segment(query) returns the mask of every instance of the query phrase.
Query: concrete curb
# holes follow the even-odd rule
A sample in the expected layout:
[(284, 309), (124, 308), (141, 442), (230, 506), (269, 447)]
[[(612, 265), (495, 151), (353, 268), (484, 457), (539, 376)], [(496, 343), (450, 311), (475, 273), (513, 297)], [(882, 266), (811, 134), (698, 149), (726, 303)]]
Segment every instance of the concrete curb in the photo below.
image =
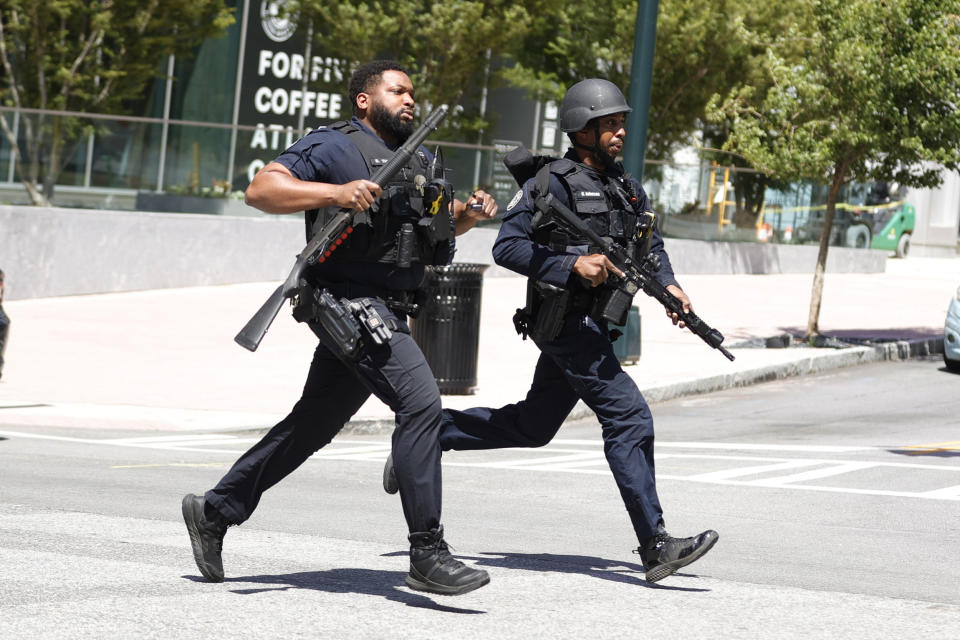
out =
[[(939, 354), (943, 354), (943, 339), (938, 337), (908, 340), (899, 340), (842, 349), (816, 349), (803, 347), (811, 352), (808, 357), (796, 361), (727, 374), (695, 379), (654, 387), (642, 387), (641, 391), (648, 403), (653, 404), (682, 397), (732, 389), (760, 383), (819, 373), (831, 370), (883, 361), (896, 361)], [(394, 427), (393, 419), (367, 419), (348, 422), (341, 433), (372, 435), (390, 433)], [(581, 400), (569, 414), (568, 420), (577, 420), (591, 416), (594, 412)]]

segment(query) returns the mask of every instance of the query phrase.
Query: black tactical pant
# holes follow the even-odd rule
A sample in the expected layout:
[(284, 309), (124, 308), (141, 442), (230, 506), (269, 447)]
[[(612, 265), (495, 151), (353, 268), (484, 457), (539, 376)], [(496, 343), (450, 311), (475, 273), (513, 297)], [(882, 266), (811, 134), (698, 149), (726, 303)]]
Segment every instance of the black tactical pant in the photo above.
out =
[(435, 379), (420, 349), (409, 334), (407, 326), (382, 304), (374, 304), (386, 323), (394, 322), (400, 326), (387, 345), (367, 350), (356, 364), (346, 365), (328, 347), (330, 338), (315, 322), (310, 325), (320, 340), (301, 397), (289, 415), (274, 427), (235, 463), (215, 488), (206, 493), (205, 498), (232, 523), (239, 525), (251, 516), (263, 493), (294, 470), (316, 451), (329, 443), (372, 393), (389, 406), (397, 414), (392, 442), (393, 458), (405, 517), (411, 532), (427, 531), (440, 525), (441, 505), (441, 450), (437, 439), (441, 418), (441, 398)]
[(641, 544), (663, 530), (662, 512), (655, 485), (653, 420), (648, 406), (632, 378), (622, 369), (604, 327), (578, 313), (567, 316), (560, 334), (555, 340), (537, 344), (541, 351), (530, 390), (523, 401), (498, 408), (473, 408), (465, 411), (445, 410), (439, 442), (444, 450), (469, 450), (514, 447), (540, 447), (551, 441), (578, 400), (582, 399), (596, 414), (601, 425), (605, 456), (619, 489), (638, 540)]

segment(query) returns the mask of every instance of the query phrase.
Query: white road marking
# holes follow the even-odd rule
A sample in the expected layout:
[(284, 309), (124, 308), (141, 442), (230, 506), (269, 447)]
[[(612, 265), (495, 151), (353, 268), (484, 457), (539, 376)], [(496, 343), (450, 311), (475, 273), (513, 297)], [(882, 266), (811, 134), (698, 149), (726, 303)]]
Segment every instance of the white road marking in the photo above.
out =
[(779, 477), (770, 478), (766, 478), (762, 480), (758, 480), (754, 483), (766, 486), (779, 486), (797, 482), (801, 482), (829, 477), (875, 467), (878, 464), (871, 462), (850, 462), (832, 465), (821, 468)]
[[(748, 464), (710, 472), (685, 475), (658, 473), (656, 479), (749, 487), (798, 490), (953, 501), (960, 501), (960, 484), (924, 491), (899, 491), (846, 487), (805, 485), (800, 483), (879, 467), (891, 469), (936, 471), (943, 473), (960, 473), (960, 466), (874, 461), (857, 461), (817, 458), (794, 458), (695, 452), (701, 450), (741, 452), (764, 451), (813, 453), (885, 452), (886, 448), (857, 446), (808, 445), (787, 445), (742, 443), (657, 442), (657, 460), (706, 460)], [(483, 468), (503, 470), (539, 471), (609, 475), (601, 440), (556, 439), (544, 448), (521, 450), (534, 453), (521, 458), (473, 462), (444, 459), (444, 466)], [(82, 438), (0, 430), (0, 436), (171, 451), (185, 451), (212, 454), (240, 455), (259, 438), (232, 436), (226, 434), (189, 434), (108, 439)], [(382, 462), (391, 448), (390, 441), (377, 442), (343, 439), (317, 452), (311, 459), (375, 462)], [(747, 477), (781, 470), (798, 469), (804, 467), (819, 467), (781, 476), (751, 479)], [(238, 445), (237, 448), (221, 449), (208, 446), (221, 444)], [(659, 453), (663, 448), (670, 449), (670, 453)], [(694, 450), (687, 454), (680, 450)]]
[(798, 459), (768, 464), (745, 467), (741, 467), (693, 475), (688, 477), (689, 480), (696, 481), (707, 482), (731, 479), (748, 475), (755, 475), (772, 471), (777, 471), (813, 465), (817, 462), (803, 459)]
[(234, 440), (238, 437), (229, 435), (217, 434), (177, 434), (179, 435), (163, 436), (133, 437), (98, 440), (101, 442), (115, 444), (138, 443), (175, 443), (180, 441), (193, 443), (197, 443), (209, 440), (219, 440), (223, 439)]
[[(598, 458), (597, 452), (579, 452), (566, 455), (525, 459), (516, 459), (500, 462), (492, 462), (487, 465), (493, 468), (498, 468), (502, 466), (516, 469), (529, 467), (530, 468), (548, 468), (555, 464), (563, 467), (565, 463), (569, 463), (588, 459), (592, 462)], [(605, 462), (605, 458), (600, 454), (600, 460)]]
[(950, 487), (926, 492), (922, 495), (927, 498), (936, 499), (960, 500), (960, 485)]
[(756, 444), (752, 443), (728, 443), (706, 442), (664, 442), (663, 447), (670, 447), (727, 450), (754, 451), (771, 451), (809, 453), (844, 453), (878, 451), (885, 451), (881, 448), (869, 446), (817, 445)]

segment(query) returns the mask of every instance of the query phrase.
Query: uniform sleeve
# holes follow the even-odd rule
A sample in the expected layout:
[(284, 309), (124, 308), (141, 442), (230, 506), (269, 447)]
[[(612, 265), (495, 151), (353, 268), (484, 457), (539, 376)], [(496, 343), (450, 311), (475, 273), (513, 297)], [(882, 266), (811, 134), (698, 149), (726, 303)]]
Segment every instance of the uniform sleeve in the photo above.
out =
[(274, 160), (289, 169), (293, 176), (301, 180), (338, 184), (342, 184), (361, 178), (369, 177), (369, 172), (359, 150), (341, 133), (323, 129), (312, 131), (283, 152)]
[[(534, 241), (532, 237), (532, 220), (537, 211), (531, 193), (534, 183), (532, 179), (527, 181), (508, 206), (497, 238), (493, 247), (493, 257), (497, 264), (525, 276), (562, 288), (566, 287), (574, 264), (578, 256), (571, 253), (556, 251)], [(551, 175), (550, 192), (554, 192), (554, 179)], [(556, 187), (563, 191), (558, 182)]]

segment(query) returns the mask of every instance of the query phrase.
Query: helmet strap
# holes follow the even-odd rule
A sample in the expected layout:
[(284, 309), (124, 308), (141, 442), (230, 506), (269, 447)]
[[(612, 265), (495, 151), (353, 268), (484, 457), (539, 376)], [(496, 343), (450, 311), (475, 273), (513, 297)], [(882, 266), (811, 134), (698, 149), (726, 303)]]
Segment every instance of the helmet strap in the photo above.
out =
[(600, 145), (600, 137), (599, 118), (593, 118), (595, 136), (593, 145), (590, 146), (579, 143), (574, 135), (571, 139), (573, 146), (586, 151), (590, 153), (591, 157), (603, 167), (605, 168), (610, 166), (615, 162), (615, 158), (610, 157), (607, 153), (604, 152)]

